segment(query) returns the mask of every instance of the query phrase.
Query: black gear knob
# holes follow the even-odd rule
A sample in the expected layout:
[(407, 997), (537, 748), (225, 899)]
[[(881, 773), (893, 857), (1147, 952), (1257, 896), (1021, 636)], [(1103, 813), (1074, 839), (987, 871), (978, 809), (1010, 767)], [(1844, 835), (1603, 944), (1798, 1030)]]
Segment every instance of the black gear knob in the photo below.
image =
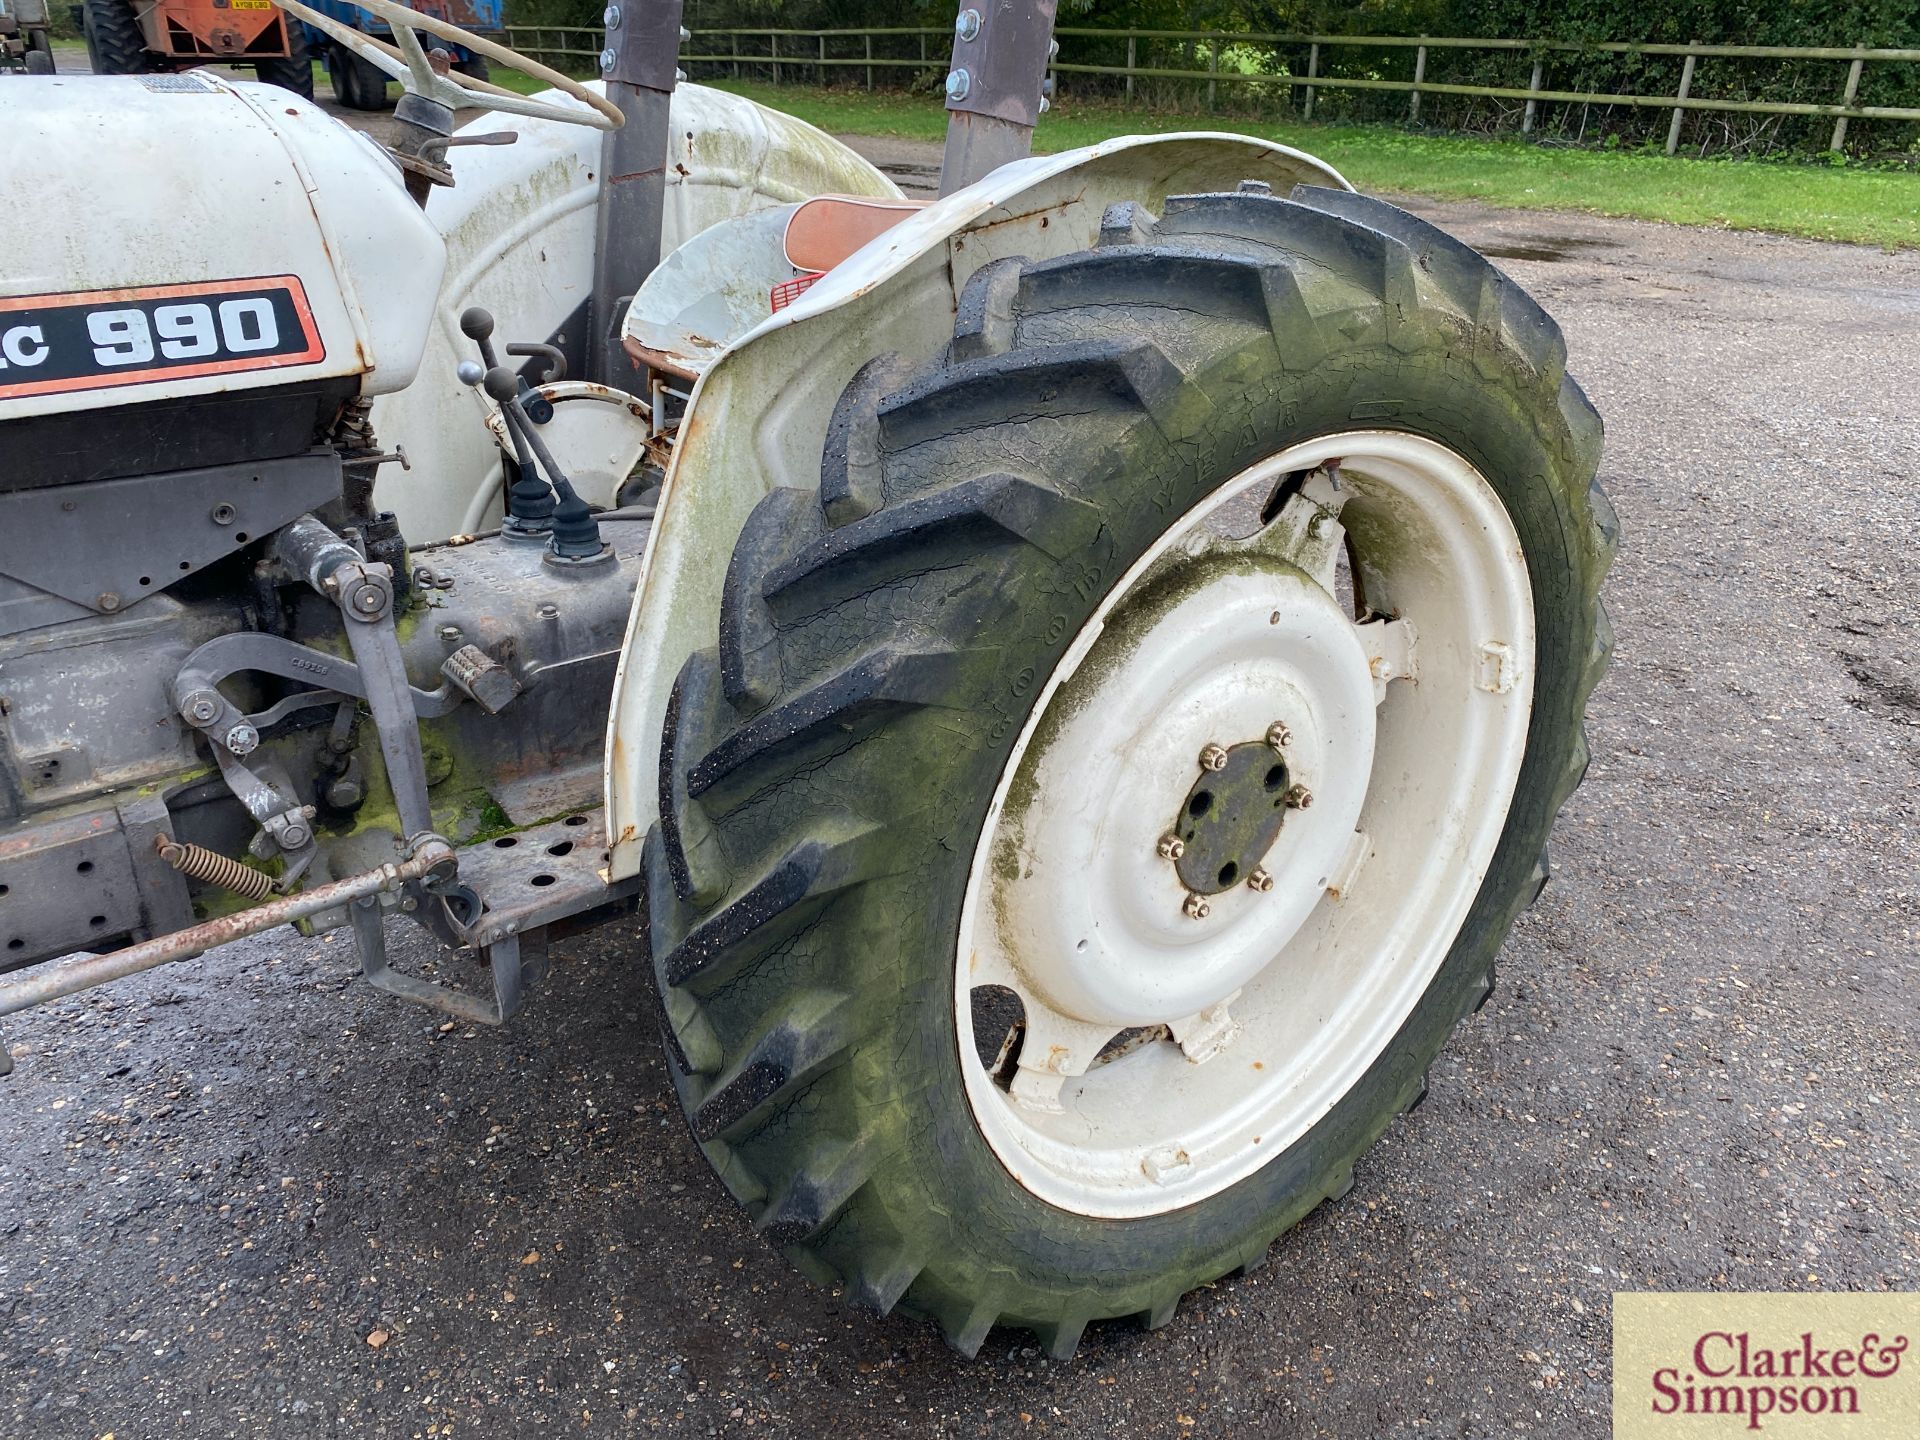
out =
[(519, 401), (519, 382), (514, 373), (503, 366), (495, 366), (487, 370), (483, 380), (483, 385), (487, 394), (503, 406)]
[(462, 313), (459, 323), (462, 333), (472, 340), (481, 341), (489, 337), (495, 328), (495, 322), (491, 313), (482, 307), (474, 306), (469, 308)]

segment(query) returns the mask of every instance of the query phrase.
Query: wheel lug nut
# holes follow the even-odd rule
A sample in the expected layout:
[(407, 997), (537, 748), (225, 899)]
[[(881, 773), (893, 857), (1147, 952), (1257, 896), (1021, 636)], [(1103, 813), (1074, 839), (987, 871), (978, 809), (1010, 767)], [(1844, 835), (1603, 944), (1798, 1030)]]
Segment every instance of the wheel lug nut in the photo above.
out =
[(1210, 915), (1210, 904), (1201, 895), (1189, 893), (1183, 903), (1183, 912), (1190, 918), (1196, 920), (1204, 920)]
[(1311, 793), (1305, 786), (1296, 784), (1290, 787), (1284, 797), (1287, 808), (1302, 809), (1310, 808), (1313, 802), (1313, 797)]
[(1282, 750), (1292, 742), (1293, 737), (1290, 728), (1282, 722), (1276, 721), (1269, 727), (1265, 738), (1270, 747), (1277, 751)]
[(1160, 837), (1157, 843), (1158, 854), (1164, 859), (1177, 860), (1183, 856), (1185, 849), (1184, 842), (1176, 835), (1169, 833)]
[(1227, 751), (1217, 743), (1209, 743), (1203, 747), (1199, 755), (1199, 763), (1202, 769), (1215, 772), (1224, 768), (1227, 762)]
[(1249, 874), (1247, 883), (1253, 891), (1264, 893), (1272, 890), (1274, 883), (1273, 877), (1262, 868), (1256, 868)]

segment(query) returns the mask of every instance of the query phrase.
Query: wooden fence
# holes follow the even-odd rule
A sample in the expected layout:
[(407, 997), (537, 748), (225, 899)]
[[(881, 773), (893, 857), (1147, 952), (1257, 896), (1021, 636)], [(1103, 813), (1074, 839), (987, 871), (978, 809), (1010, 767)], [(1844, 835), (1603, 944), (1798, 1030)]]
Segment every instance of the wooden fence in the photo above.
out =
[[(1057, 59), (1050, 68), (1058, 76), (1084, 75), (1117, 78), (1130, 99), (1140, 79), (1204, 83), (1210, 109), (1221, 86), (1284, 87), (1299, 94), (1304, 116), (1311, 120), (1318, 92), (1328, 90), (1406, 92), (1409, 120), (1419, 120), (1422, 95), (1448, 95), (1524, 102), (1521, 131), (1532, 132), (1542, 103), (1671, 109), (1666, 151), (1675, 154), (1688, 111), (1834, 119), (1831, 149), (1843, 148), (1850, 120), (1920, 122), (1920, 109), (1857, 104), (1865, 65), (1920, 63), (1920, 49), (1606, 43), (1583, 45), (1545, 40), (1108, 29), (1060, 27), (1056, 37), (1126, 43), (1125, 65), (1098, 65)], [(724, 66), (737, 76), (744, 67), (770, 68), (773, 81), (826, 81), (832, 75), (861, 70), (869, 90), (878, 71), (946, 67), (953, 33), (947, 26), (812, 30), (755, 27), (693, 30), (681, 63)], [(1833, 103), (1724, 99), (1692, 94), (1696, 61), (1717, 59), (1832, 62), (1835, 67)], [(1550, 88), (1548, 80), (1556, 61), (1597, 55), (1680, 58), (1683, 64), (1675, 94), (1608, 93)], [(1426, 79), (1428, 55), (1435, 51), (1523, 52), (1533, 58), (1530, 79), (1525, 87), (1437, 82)], [(601, 32), (592, 29), (508, 26), (507, 43), (539, 55), (574, 61), (597, 62)], [(1334, 75), (1323, 70), (1322, 61), (1340, 48), (1414, 51), (1412, 79)], [(1307, 48), (1304, 74), (1221, 68), (1222, 50), (1243, 46)], [(1207, 55), (1205, 69), (1137, 63), (1140, 41), (1176, 42)], [(875, 54), (876, 37), (895, 50), (906, 40), (917, 41), (917, 54)]]

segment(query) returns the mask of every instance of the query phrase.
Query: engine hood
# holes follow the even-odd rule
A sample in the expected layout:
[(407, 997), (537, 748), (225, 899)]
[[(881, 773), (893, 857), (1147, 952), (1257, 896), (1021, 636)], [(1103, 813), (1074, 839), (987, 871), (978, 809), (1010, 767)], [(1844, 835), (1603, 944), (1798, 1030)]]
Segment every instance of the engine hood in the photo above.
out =
[(441, 235), (407, 194), (395, 165), (373, 143), (286, 90), (192, 72), (173, 76), (27, 78), (0, 88), (0, 191), (10, 202), (0, 214), (0, 419), (356, 376), (365, 395), (405, 388), (419, 366), (446, 260)]

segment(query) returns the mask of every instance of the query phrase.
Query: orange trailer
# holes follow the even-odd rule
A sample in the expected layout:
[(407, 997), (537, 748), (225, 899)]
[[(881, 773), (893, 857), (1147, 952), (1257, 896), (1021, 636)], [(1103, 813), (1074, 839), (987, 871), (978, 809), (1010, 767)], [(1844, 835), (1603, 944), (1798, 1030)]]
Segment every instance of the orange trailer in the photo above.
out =
[(80, 9), (84, 36), (95, 74), (133, 74), (175, 71), (210, 62), (253, 66), (260, 80), (277, 84), (311, 99), (313, 92), (312, 69), (304, 32), (269, 0), (85, 0)]

